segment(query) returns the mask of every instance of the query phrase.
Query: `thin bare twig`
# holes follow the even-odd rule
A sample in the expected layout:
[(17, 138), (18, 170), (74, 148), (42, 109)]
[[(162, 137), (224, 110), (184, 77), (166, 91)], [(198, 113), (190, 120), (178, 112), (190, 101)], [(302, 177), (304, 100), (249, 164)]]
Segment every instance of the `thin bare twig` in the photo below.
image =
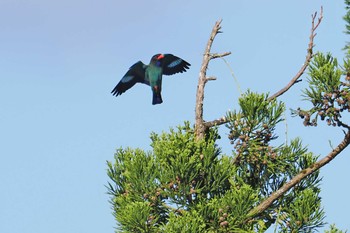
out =
[(247, 222), (254, 218), (256, 216), (260, 214), (268, 208), (272, 203), (283, 195), (297, 184), (303, 179), (309, 175), (316, 171), (328, 163), (332, 160), (346, 148), (350, 143), (350, 131), (348, 130), (343, 139), (341, 143), (335, 148), (326, 156), (317, 162), (313, 164), (309, 167), (301, 171), (288, 182), (279, 189), (273, 193), (266, 199), (253, 209), (249, 212)]
[(206, 80), (207, 81), (212, 81), (217, 80), (217, 78), (212, 76), (211, 77), (207, 77)]
[[(317, 20), (317, 22), (315, 22), (315, 20), (317, 16), (317, 12), (315, 12), (312, 16), (312, 21), (311, 32), (309, 38), (309, 42), (307, 50), (307, 54), (303, 65), (297, 73), (284, 88), (269, 97), (269, 100), (272, 100), (278, 97), (283, 94), (287, 91), (296, 83), (300, 81), (299, 79), (305, 71), (309, 64), (313, 56), (314, 39), (316, 35), (316, 30), (320, 24), (323, 18), (323, 7), (321, 7), (320, 15)], [(227, 123), (229, 119), (228, 119), (224, 116), (220, 118), (212, 121), (205, 122), (204, 125), (207, 128), (220, 125)]]
[(210, 59), (211, 59), (221, 58), (227, 56), (231, 54), (231, 52), (224, 52), (226, 53), (222, 53), (218, 54), (220, 53), (215, 53), (210, 55)]
[(338, 120), (337, 122), (339, 126), (346, 128), (348, 130), (350, 130), (350, 126), (349, 125), (342, 122), (343, 121)]
[(320, 16), (319, 16), (316, 24), (315, 25), (315, 20), (317, 15), (316, 11), (312, 16), (312, 20), (311, 33), (309, 37), (309, 42), (307, 50), (307, 53), (304, 64), (302, 66), (295, 76), (294, 76), (286, 86), (268, 98), (270, 100), (274, 99), (283, 94), (291, 88), (296, 83), (301, 81), (299, 78), (302, 76), (309, 64), (313, 56), (314, 39), (316, 35), (316, 30), (320, 24), (323, 18), (323, 7), (321, 7)]
[(215, 126), (221, 125), (227, 123), (229, 119), (226, 117), (224, 116), (222, 117), (209, 122), (204, 122), (205, 127), (208, 128)]

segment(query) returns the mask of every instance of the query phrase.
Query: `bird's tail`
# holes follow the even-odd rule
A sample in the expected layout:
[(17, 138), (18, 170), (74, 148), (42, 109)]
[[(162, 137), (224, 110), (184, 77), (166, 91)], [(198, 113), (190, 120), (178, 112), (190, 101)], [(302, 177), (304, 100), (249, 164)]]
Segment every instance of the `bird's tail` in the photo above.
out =
[(153, 98), (152, 103), (153, 105), (160, 104), (163, 102), (162, 99), (161, 94), (159, 93), (153, 92)]

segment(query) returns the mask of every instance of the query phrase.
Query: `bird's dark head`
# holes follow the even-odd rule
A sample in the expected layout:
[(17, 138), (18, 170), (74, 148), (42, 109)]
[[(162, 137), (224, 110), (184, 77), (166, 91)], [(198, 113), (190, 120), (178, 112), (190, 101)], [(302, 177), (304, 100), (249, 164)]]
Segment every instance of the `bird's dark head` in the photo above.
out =
[(154, 65), (160, 66), (161, 64), (161, 59), (165, 58), (164, 57), (164, 54), (158, 54), (154, 55), (151, 59), (151, 63), (156, 64)]

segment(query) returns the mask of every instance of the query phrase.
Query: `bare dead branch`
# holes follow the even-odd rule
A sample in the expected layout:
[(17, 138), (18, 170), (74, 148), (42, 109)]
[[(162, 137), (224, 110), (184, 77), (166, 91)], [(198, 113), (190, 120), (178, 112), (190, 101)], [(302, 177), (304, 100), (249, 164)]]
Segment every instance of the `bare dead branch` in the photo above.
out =
[(312, 16), (312, 21), (311, 32), (309, 38), (309, 42), (307, 50), (307, 54), (304, 63), (297, 73), (290, 81), (286, 86), (268, 98), (270, 100), (274, 99), (288, 91), (292, 86), (301, 80), (299, 79), (303, 74), (308, 66), (313, 56), (314, 38), (316, 35), (316, 30), (320, 24), (323, 18), (323, 7), (321, 7), (320, 15), (318, 19), (316, 24), (315, 25), (315, 20), (317, 15), (316, 11)]
[[(320, 15), (317, 20), (317, 22), (315, 22), (315, 20), (317, 16), (317, 12), (316, 11), (313, 15), (312, 13), (312, 19), (311, 32), (309, 38), (309, 42), (307, 50), (307, 54), (303, 65), (297, 73), (286, 86), (276, 93), (269, 97), (269, 100), (272, 100), (278, 97), (283, 94), (287, 91), (296, 83), (300, 82), (301, 80), (299, 79), (305, 71), (309, 64), (313, 56), (314, 39), (316, 35), (316, 30), (320, 24), (323, 18), (323, 7), (321, 7), (320, 14)], [(220, 125), (224, 124), (228, 122), (228, 120), (225, 116), (220, 118), (216, 120), (210, 121), (204, 123), (205, 127), (211, 127)]]
[(266, 199), (261, 203), (249, 212), (247, 221), (251, 220), (251, 219), (260, 214), (268, 208), (272, 203), (283, 195), (297, 184), (303, 179), (307, 176), (311, 174), (319, 169), (328, 163), (332, 160), (346, 148), (350, 143), (350, 131), (348, 130), (344, 137), (344, 138), (340, 144), (335, 148), (326, 156), (317, 162), (313, 164), (309, 167), (303, 170), (289, 181), (285, 184), (279, 189), (273, 193)]
[(222, 53), (218, 54), (220, 53), (215, 53), (210, 55), (210, 59), (214, 59), (223, 57), (227, 56), (231, 54), (231, 52), (224, 52), (226, 53)]
[(217, 80), (217, 78), (212, 76), (206, 78), (206, 83), (208, 81), (212, 81)]
[(205, 127), (208, 128), (215, 126), (216, 126), (227, 123), (228, 121), (228, 120), (225, 116), (223, 117), (222, 117), (218, 119), (208, 122), (204, 122)]
[(208, 80), (206, 74), (206, 70), (207, 72), (209, 62), (212, 58), (212, 55), (210, 53), (212, 45), (213, 42), (217, 34), (220, 33), (221, 26), (220, 25), (222, 21), (223, 20), (220, 20), (215, 23), (210, 36), (206, 46), (200, 71), (199, 76), (196, 98), (195, 117), (195, 131), (196, 139), (199, 140), (203, 138), (204, 138), (205, 132), (207, 129), (204, 124), (203, 115), (203, 109), (204, 91), (205, 85)]

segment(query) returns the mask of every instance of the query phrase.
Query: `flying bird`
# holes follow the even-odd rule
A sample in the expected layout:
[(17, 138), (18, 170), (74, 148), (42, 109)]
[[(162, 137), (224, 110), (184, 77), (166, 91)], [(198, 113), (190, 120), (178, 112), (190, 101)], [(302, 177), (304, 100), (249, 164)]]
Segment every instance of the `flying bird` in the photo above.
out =
[(186, 72), (189, 68), (190, 64), (184, 60), (178, 57), (171, 54), (155, 54), (151, 59), (149, 65), (146, 65), (140, 61), (131, 66), (124, 76), (111, 92), (115, 96), (120, 95), (132, 87), (137, 83), (142, 83), (150, 86), (153, 94), (153, 98), (152, 103), (153, 105), (162, 103), (161, 91), (162, 87), (162, 75), (172, 75), (178, 73)]

